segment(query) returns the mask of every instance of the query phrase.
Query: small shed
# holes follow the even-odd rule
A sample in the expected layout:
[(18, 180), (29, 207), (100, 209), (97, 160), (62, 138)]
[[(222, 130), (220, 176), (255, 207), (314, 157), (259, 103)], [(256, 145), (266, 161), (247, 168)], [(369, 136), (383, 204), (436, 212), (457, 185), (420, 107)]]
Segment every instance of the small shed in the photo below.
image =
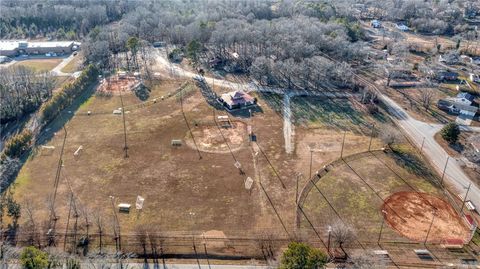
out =
[(120, 79), (126, 78), (127, 74), (127, 72), (125, 71), (118, 71), (118, 73), (117, 74)]
[(131, 204), (125, 203), (122, 203), (118, 204), (119, 211), (122, 212), (127, 212), (127, 214), (130, 210), (131, 206)]

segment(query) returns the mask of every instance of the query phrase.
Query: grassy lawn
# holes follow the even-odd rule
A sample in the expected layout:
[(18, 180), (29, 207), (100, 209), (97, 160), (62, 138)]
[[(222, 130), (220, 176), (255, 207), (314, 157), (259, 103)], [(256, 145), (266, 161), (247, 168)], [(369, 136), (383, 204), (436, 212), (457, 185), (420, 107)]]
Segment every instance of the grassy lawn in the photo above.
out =
[(62, 72), (67, 73), (72, 73), (80, 70), (80, 67), (82, 63), (82, 58), (80, 55), (76, 55), (65, 67), (61, 69)]
[[(314, 187), (310, 190), (303, 206), (308, 218), (320, 230), (324, 229), (338, 221), (339, 217), (355, 229), (360, 240), (370, 240), (378, 235), (382, 220), (381, 208), (384, 200), (394, 193), (405, 191), (417, 191), (431, 193), (441, 197), (441, 193), (428, 177), (414, 172), (389, 154), (377, 152), (350, 161), (346, 164), (335, 168), (315, 183), (324, 196)], [(385, 238), (403, 240), (401, 236), (388, 227), (384, 227)], [(302, 216), (300, 225), (305, 229), (310, 226)]]
[(62, 59), (34, 59), (32, 60), (27, 60), (21, 61), (15, 64), (15, 65), (20, 66), (24, 66), (32, 69), (37, 72), (46, 72), (50, 71), (62, 61)]

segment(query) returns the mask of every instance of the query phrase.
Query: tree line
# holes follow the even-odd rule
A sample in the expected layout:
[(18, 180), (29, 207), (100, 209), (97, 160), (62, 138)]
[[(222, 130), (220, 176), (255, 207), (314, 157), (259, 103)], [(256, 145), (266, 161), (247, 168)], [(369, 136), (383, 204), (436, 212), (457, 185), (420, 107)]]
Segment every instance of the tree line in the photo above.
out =
[(11, 39), (20, 38), (26, 38), (47, 37), (61, 39), (72, 39), (81, 37), (87, 34), (93, 27), (117, 20), (121, 18), (123, 14), (131, 10), (134, 5), (134, 1), (123, 0), (115, 1), (102, 0), (74, 1), (50, 0), (37, 1), (29, 0), (18, 1), (14, 0), (5, 0), (0, 2), (0, 8), (1, 12), (0, 21), (0, 38), (7, 38)]
[(51, 97), (54, 86), (54, 79), (47, 73), (42, 74), (34, 72), (33, 70), (23, 66), (15, 66), (0, 69), (0, 124), (2, 124), (22, 118), (26, 114), (34, 112), (43, 102)]
[(60, 112), (68, 106), (72, 104), (75, 99), (89, 88), (97, 79), (99, 73), (97, 68), (93, 65), (88, 65), (82, 72), (80, 76), (72, 82), (66, 84), (47, 102), (42, 106), (39, 112), (43, 125), (48, 123), (58, 116)]
[[(251, 75), (260, 81), (274, 86), (313, 89), (317, 89), (334, 86), (345, 87), (354, 83), (348, 73), (349, 65), (347, 61), (361, 61), (366, 53), (362, 50), (365, 45), (366, 37), (359, 23), (347, 10), (348, 1), (340, 1), (329, 4), (316, 4), (294, 1), (220, 1), (194, 1), (166, 1), (146, 3), (140, 1), (136, 8), (123, 16), (118, 23), (94, 28), (89, 34), (83, 44), (86, 60), (108, 70), (117, 69), (121, 67), (131, 70), (132, 63), (136, 67), (135, 61), (137, 54), (154, 42), (163, 41), (168, 44), (169, 57), (173, 59), (178, 55), (188, 57), (193, 64), (201, 68)], [(134, 50), (127, 43), (132, 38), (138, 39), (138, 49)], [(345, 62), (345, 64), (337, 65), (325, 58), (323, 54)], [(321, 64), (336, 68), (329, 70)], [(260, 67), (268, 67), (260, 71)]]

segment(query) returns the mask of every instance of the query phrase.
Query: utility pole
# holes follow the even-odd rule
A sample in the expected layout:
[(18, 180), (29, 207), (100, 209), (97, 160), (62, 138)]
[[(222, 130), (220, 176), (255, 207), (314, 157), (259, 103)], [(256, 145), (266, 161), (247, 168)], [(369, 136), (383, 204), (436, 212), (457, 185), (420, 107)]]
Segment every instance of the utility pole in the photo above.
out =
[(116, 211), (114, 202), (115, 198), (114, 196), (110, 196), (111, 203), (114, 216), (114, 234), (116, 242), (116, 248), (117, 252), (120, 252), (121, 250), (121, 240), (120, 225), (118, 219), (117, 213)]
[(368, 151), (372, 150), (371, 149), (371, 146), (373, 138), (375, 128), (375, 124), (373, 122), (372, 126), (372, 130), (369, 143)]
[(331, 236), (332, 228), (329, 224), (328, 229), (328, 237), (327, 250), (329, 256), (330, 254), (330, 248)]
[(343, 154), (345, 139), (346, 135), (346, 131), (344, 131), (344, 134), (342, 142), (341, 153), (341, 159), (343, 159)]
[(298, 194), (299, 184), (299, 180), (301, 176), (301, 173), (298, 173), (296, 177), (296, 195), (295, 199), (297, 206), (298, 204)]
[(122, 92), (122, 88), (120, 91), (120, 97), (122, 109), (123, 128), (124, 130), (124, 151), (125, 153), (124, 158), (128, 158), (129, 157), (128, 154), (127, 137), (126, 127), (125, 116), (125, 111), (124, 106)]
[(444, 169), (442, 175), (441, 180), (441, 184), (443, 187), (443, 182), (446, 170), (449, 160), (450, 156), (447, 156), (447, 158)]
[(189, 215), (191, 219), (192, 225), (191, 234), (192, 232), (192, 239), (193, 249), (195, 253), (196, 258), (199, 269), (201, 269), (196, 248), (194, 232), (194, 228), (195, 224), (194, 219), (195, 213), (193, 212), (189, 212)]
[(425, 138), (424, 136), (422, 142), (421, 146), (420, 153), (423, 154), (423, 150), (425, 139)]
[(471, 183), (469, 183), (469, 185), (467, 189), (467, 191), (463, 200), (462, 205), (460, 212), (463, 213), (463, 209), (468, 195), (471, 185)]
[(310, 148), (310, 158), (309, 173), (309, 179), (313, 178), (312, 177), (312, 170), (313, 154), (313, 150), (314, 149)]

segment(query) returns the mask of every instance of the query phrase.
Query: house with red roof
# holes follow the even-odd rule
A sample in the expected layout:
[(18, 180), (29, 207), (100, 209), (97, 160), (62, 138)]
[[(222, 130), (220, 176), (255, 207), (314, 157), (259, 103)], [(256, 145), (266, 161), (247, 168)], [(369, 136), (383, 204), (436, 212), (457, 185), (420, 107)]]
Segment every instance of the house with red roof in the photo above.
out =
[(234, 91), (223, 94), (221, 96), (218, 101), (222, 102), (222, 104), (230, 110), (234, 109), (243, 108), (250, 106), (255, 105), (257, 101), (256, 98), (255, 98), (248, 94), (243, 91), (239, 90), (241, 91)]

